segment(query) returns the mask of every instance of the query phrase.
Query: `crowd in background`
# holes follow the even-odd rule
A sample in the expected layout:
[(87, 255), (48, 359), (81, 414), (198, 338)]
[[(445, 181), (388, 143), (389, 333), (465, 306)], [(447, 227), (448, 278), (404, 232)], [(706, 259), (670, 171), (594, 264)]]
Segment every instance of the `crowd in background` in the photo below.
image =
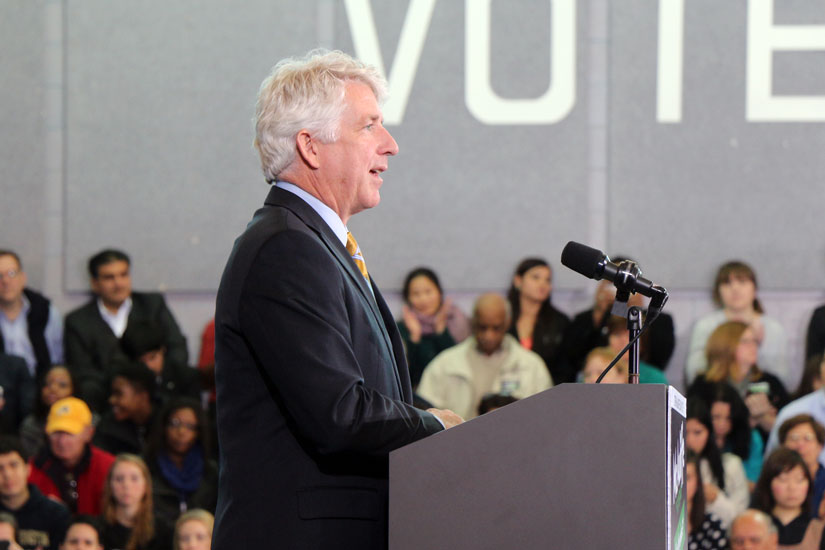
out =
[[(62, 317), (48, 298), (27, 286), (22, 261), (13, 251), (0, 250), (0, 433), (0, 540), (9, 540), (12, 548), (208, 549), (217, 497), (217, 439), (214, 434), (214, 320), (205, 325), (197, 364), (190, 363), (185, 338), (161, 294), (132, 291), (129, 256), (119, 250), (104, 250), (91, 258), (88, 265), (92, 295), (88, 303)], [(750, 507), (765, 513), (780, 544), (823, 548), (822, 530), (825, 513), (825, 390), (821, 390), (825, 341), (825, 305), (812, 312), (805, 353), (807, 363), (801, 380), (790, 380), (786, 334), (781, 324), (765, 312), (758, 298), (756, 273), (746, 264), (734, 260), (721, 266), (711, 289), (718, 309), (694, 323), (685, 370), (688, 400), (686, 429), (689, 548), (737, 548), (727, 529)], [(552, 267), (540, 258), (527, 258), (515, 268), (507, 294), (485, 293), (478, 297), (468, 317), (445, 295), (436, 272), (423, 266), (410, 271), (403, 283), (404, 307), (398, 326), (405, 348), (417, 406), (451, 409), (468, 419), (562, 383), (593, 382), (630, 340), (626, 319), (611, 314), (615, 293), (610, 282), (600, 282), (591, 308), (570, 318), (551, 304)], [(663, 312), (641, 338), (639, 373), (641, 383), (667, 383), (664, 375), (676, 344), (673, 319)], [(627, 383), (628, 363), (623, 358), (605, 375), (603, 383)], [(632, 295), (628, 305), (645, 308), (641, 295)]]

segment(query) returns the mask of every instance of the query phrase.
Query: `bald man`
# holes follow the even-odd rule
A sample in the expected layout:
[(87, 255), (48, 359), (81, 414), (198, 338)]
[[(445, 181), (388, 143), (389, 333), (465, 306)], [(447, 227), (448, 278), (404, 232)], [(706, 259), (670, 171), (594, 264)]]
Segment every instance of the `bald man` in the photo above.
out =
[(524, 349), (515, 338), (507, 333), (511, 320), (509, 305), (502, 295), (492, 293), (480, 295), (474, 306), (472, 318), (472, 336), (461, 343), (440, 353), (424, 370), (418, 390), (419, 395), (437, 407), (447, 407), (466, 419), (476, 417), (481, 399), (487, 394), (504, 394), (520, 399), (542, 391), (552, 386), (552, 380), (540, 356), (529, 350)]
[(769, 516), (759, 510), (749, 509), (736, 517), (731, 525), (729, 538), (732, 550), (778, 550), (778, 537), (777, 530)]

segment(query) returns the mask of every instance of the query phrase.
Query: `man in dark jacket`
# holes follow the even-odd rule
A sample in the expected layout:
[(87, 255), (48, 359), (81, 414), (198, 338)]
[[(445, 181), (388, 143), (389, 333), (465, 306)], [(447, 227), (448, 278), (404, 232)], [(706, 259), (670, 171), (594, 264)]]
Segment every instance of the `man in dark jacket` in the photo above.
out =
[(63, 539), (70, 520), (70, 513), (65, 506), (44, 496), (36, 486), (27, 482), (30, 473), (30, 469), (25, 452), (15, 436), (0, 436), (0, 511), (12, 513), (18, 523), (18, 543), (26, 550), (40, 549), (45, 550), (57, 550)]
[(121, 347), (121, 339), (128, 326), (135, 322), (148, 322), (156, 325), (162, 329), (168, 360), (184, 365), (188, 364), (188, 353), (185, 339), (161, 294), (133, 292), (130, 274), (130, 258), (119, 250), (104, 250), (93, 256), (89, 261), (88, 269), (95, 298), (67, 315), (65, 327), (66, 361), (72, 368), (80, 389), (78, 393), (94, 410), (101, 410), (104, 405), (111, 376), (111, 366), (113, 361), (127, 358)]

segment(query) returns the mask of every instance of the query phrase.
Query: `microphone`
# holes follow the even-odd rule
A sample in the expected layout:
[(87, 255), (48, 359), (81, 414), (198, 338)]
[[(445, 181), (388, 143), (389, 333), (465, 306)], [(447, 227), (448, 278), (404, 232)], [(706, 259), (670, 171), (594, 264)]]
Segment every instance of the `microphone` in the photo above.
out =
[(634, 262), (626, 261), (619, 264), (611, 262), (608, 256), (601, 251), (570, 240), (562, 252), (561, 259), (562, 264), (586, 277), (596, 280), (606, 279), (614, 283), (618, 289), (652, 298), (656, 303), (656, 309), (661, 309), (668, 297), (666, 289), (641, 276), (641, 271)]

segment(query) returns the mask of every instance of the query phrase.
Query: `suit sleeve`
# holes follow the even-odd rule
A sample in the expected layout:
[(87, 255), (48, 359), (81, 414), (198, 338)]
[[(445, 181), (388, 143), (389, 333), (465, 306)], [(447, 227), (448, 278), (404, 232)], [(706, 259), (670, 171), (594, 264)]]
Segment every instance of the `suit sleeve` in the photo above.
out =
[(188, 350), (185, 337), (181, 331), (175, 319), (164, 300), (162, 299), (157, 319), (165, 335), (168, 360), (172, 361), (180, 365), (188, 365)]
[(94, 359), (90, 344), (83, 339), (83, 332), (79, 325), (81, 320), (70, 314), (66, 319), (64, 336), (65, 356), (68, 367), (72, 370), (73, 374), (83, 377), (91, 376), (97, 379), (95, 370), (92, 366), (94, 365)]
[(360, 301), (360, 294), (324, 246), (311, 236), (296, 230), (276, 234), (261, 249), (247, 276), (241, 294), (238, 314), (242, 331), (258, 363), (272, 383), (299, 431), (323, 453), (350, 451), (374, 454), (383, 454), (442, 429), (436, 418), (376, 389), (388, 377), (395, 381), (394, 366), (382, 352), (383, 336), (369, 326), (370, 313)]

